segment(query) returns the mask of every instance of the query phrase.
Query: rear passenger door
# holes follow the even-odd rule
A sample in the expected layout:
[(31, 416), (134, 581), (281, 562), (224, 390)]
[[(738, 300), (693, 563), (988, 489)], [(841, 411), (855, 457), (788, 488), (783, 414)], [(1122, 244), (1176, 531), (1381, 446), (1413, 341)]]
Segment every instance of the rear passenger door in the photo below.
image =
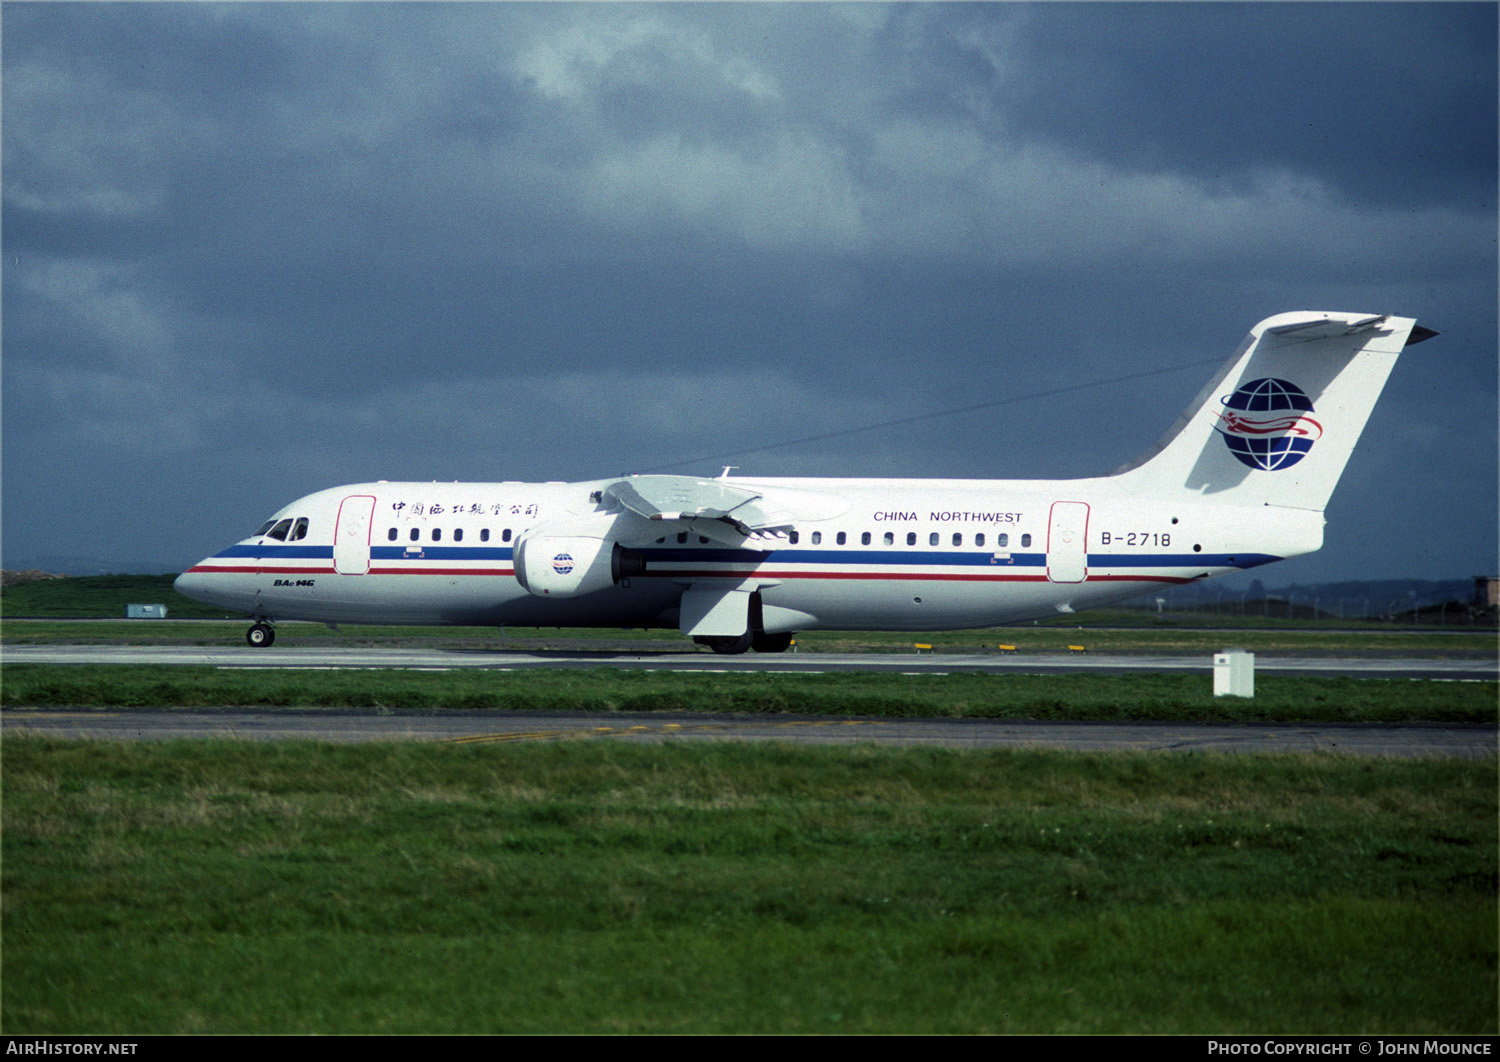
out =
[(1047, 574), (1050, 581), (1060, 583), (1076, 583), (1085, 581), (1087, 572), (1086, 535), (1089, 507), (1085, 502), (1055, 502), (1051, 508), (1047, 549)]

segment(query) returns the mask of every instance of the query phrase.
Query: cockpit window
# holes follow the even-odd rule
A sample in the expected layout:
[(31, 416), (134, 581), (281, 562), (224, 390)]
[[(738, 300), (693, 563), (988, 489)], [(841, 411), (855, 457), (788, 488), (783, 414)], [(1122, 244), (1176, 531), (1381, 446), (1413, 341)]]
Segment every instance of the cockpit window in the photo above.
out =
[(297, 518), (294, 524), (290, 535), (287, 541), (297, 541), (302, 539), (307, 535), (309, 526), (308, 518)]
[(275, 519), (267, 521), (256, 531), (252, 537), (259, 537), (264, 535), (275, 525)]
[(293, 520), (289, 518), (281, 521), (275, 524), (268, 533), (267, 537), (280, 541), (285, 541), (292, 524)]

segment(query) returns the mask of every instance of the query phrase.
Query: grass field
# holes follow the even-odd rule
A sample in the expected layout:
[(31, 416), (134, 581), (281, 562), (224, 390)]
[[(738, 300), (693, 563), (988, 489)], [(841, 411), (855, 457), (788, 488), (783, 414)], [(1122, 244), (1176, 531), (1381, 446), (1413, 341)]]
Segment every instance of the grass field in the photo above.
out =
[(0, 594), (0, 618), (18, 616), (92, 618), (100, 617), (123, 618), (127, 604), (167, 604), (170, 616), (181, 618), (212, 618), (225, 616), (224, 610), (203, 605), (176, 593), (172, 585), (175, 575), (103, 575), (40, 580), (6, 586)]
[(476, 709), (614, 712), (749, 712), (839, 716), (1126, 720), (1496, 723), (1497, 683), (1261, 676), (1253, 699), (1213, 697), (1210, 675), (1156, 673), (1028, 675), (969, 672), (912, 676), (855, 672), (816, 674), (654, 672), (622, 669), (530, 669), (506, 672), (470, 668), (449, 671), (224, 669), (214, 667), (14, 665), (5, 668), (0, 701), (6, 709), (53, 707), (130, 708), (211, 708), (223, 706), (392, 710)]
[(1027, 751), (824, 749), (732, 744), (651, 748), (596, 744), (482, 746), (64, 742), (6, 739), (3, 852), (5, 975), (0, 1021), (7, 1034), (114, 1032), (949, 1032), (1496, 1033), (1496, 763), (1375, 761), (1313, 756), (1097, 755)]
[[(299, 1033), (1334, 1033), (1497, 1034), (1497, 761), (1357, 759), (1353, 757), (794, 747), (777, 743), (635, 746), (595, 743), (492, 745), (66, 741), (6, 736), (0, 814), (1, 1033)], [(1496, 721), (1496, 684), (1260, 677), (1254, 701), (1212, 698), (1209, 675), (719, 675), (593, 671), (322, 672), (207, 668), (7, 665), (0, 688), (4, 709), (256, 706), (306, 708), (767, 712), (1062, 719)], [(801, 651), (898, 651), (917, 639), (957, 653), (1006, 640), (1025, 652), (1211, 652), (1233, 643), (1259, 652), (1494, 656), (1494, 632), (1333, 631), (1325, 624), (1272, 624), (1266, 630), (1194, 631), (1166, 625), (1124, 630), (1033, 627), (953, 634), (803, 635)], [(630, 645), (686, 649), (676, 632), (326, 628), (284, 624), (279, 644), (411, 644), (533, 648)], [(9, 620), (4, 641), (242, 642), (242, 624)], [(118, 615), (116, 597), (158, 602), (121, 583), (57, 614)], [(3, 595), (7, 617), (23, 611), (14, 586)]]

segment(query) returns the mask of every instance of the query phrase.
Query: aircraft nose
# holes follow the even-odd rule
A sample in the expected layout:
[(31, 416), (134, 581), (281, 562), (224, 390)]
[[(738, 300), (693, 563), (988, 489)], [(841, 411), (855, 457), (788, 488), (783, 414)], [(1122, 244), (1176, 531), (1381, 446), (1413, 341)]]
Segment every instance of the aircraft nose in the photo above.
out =
[(174, 588), (177, 593), (195, 600), (203, 600), (203, 594), (207, 586), (207, 578), (201, 573), (197, 573), (190, 570), (178, 576), (174, 581)]

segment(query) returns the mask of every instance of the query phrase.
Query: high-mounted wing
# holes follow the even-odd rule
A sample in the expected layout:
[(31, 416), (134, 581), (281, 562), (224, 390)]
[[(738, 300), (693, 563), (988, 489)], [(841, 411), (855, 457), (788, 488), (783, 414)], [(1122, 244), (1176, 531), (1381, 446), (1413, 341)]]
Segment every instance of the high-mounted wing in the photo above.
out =
[[(748, 538), (783, 537), (793, 528), (782, 513), (770, 514), (765, 510), (763, 493), (722, 481), (683, 476), (645, 475), (618, 481), (602, 490), (602, 498), (650, 520), (688, 522), (694, 530), (715, 537), (710, 532), (730, 528)], [(715, 522), (726, 527), (713, 528)]]

